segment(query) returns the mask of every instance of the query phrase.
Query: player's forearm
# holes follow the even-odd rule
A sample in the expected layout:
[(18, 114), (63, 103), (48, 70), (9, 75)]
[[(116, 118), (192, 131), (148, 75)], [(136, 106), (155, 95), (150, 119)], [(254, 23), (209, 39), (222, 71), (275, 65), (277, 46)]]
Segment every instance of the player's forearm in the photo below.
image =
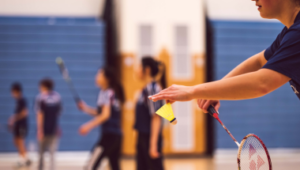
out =
[(110, 118), (110, 106), (102, 106), (102, 112), (92, 120), (89, 122), (88, 123), (89, 128), (92, 129), (100, 125), (101, 124), (102, 124)]
[(22, 119), (26, 117), (28, 113), (28, 110), (27, 109), (23, 109), (21, 112), (21, 114), (19, 114), (16, 116), (15, 117), (15, 121), (21, 120)]
[(260, 69), (264, 64), (264, 51), (261, 52), (249, 58), (237, 66), (225, 76), (224, 75), (223, 79), (232, 77), (247, 73), (256, 71)]
[(90, 129), (92, 129), (104, 123), (108, 118), (107, 116), (100, 115), (94, 118), (94, 119), (87, 123)]
[(97, 115), (97, 109), (89, 106), (87, 106), (83, 111), (88, 114), (93, 116)]
[(151, 126), (150, 143), (150, 145), (154, 146), (158, 144), (157, 143), (160, 131), (161, 125), (162, 120), (161, 119), (158, 115), (154, 114), (152, 117)]
[(264, 71), (260, 70), (258, 71), (224, 79), (218, 81), (207, 83), (202, 84), (191, 87), (191, 92), (192, 98), (197, 98), (213, 100), (237, 100), (250, 99), (260, 97), (265, 95), (278, 88), (284, 84), (289, 80), (288, 78), (282, 79), (277, 79), (273, 77), (269, 72), (271, 70)]

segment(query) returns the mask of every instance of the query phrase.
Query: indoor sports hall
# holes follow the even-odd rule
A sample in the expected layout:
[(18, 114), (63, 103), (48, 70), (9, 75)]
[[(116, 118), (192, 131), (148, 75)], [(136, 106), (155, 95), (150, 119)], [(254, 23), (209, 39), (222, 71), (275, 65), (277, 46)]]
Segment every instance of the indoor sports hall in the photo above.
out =
[[(220, 80), (244, 60), (268, 48), (285, 26), (276, 19), (262, 19), (256, 5), (267, 0), (77, 0), (0, 0), (0, 170), (87, 170), (91, 169), (106, 170), (115, 170), (115, 162), (119, 162), (119, 170), (238, 170), (240, 165), (240, 170), (298, 170), (300, 166), (300, 102), (294, 92), (299, 95), (297, 88), (287, 83), (273, 92), (258, 98), (243, 100), (221, 100), (221, 108), (211, 114), (204, 114), (197, 104), (197, 100), (173, 103), (170, 109), (176, 118), (177, 124), (173, 124), (157, 115), (157, 102), (152, 102), (148, 97), (158, 92), (147, 93), (148, 83), (157, 85), (155, 90), (160, 91), (164, 87), (158, 80), (164, 79), (167, 87), (176, 84), (190, 86)], [(119, 86), (123, 88), (124, 102), (119, 102), (120, 98), (118, 91)], [(119, 155), (110, 156), (109, 149), (117, 149), (119, 145)], [(139, 114), (141, 107), (151, 114), (146, 117)], [(116, 134), (121, 138), (108, 138), (107, 131)], [(154, 126), (156, 120), (160, 121), (157, 137)], [(145, 147), (141, 136), (144, 132), (148, 135)], [(150, 131), (140, 131), (148, 122)], [(158, 159), (164, 168), (155, 168)], [(149, 65), (144, 60), (145, 56), (155, 65)], [(102, 118), (108, 109), (110, 117)], [(141, 100), (147, 103), (143, 107), (138, 104)], [(153, 77), (154, 66), (158, 73)], [(224, 130), (225, 126), (229, 129), (228, 133)], [(137, 168), (143, 164), (146, 168)], [(249, 134), (256, 134), (244, 139)], [(243, 163), (238, 164), (237, 158)], [(222, 121), (222, 126), (216, 119)], [(48, 132), (48, 127), (54, 131)], [(20, 125), (22, 119), (25, 123)]]

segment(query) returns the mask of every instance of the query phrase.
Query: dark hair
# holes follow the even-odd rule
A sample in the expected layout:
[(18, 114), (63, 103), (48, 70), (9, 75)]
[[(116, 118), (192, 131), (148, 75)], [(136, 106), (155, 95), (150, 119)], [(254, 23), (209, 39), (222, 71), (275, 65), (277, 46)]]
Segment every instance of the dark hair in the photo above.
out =
[(125, 96), (122, 84), (121, 85), (120, 79), (116, 76), (116, 72), (115, 71), (112, 67), (106, 66), (102, 68), (102, 70), (104, 73), (105, 78), (108, 80), (109, 87), (113, 89), (117, 97), (121, 102), (123, 104), (125, 101)]
[(299, 6), (300, 6), (300, 0), (292, 0)]
[(161, 61), (156, 61), (153, 57), (147, 56), (142, 58), (142, 67), (144, 72), (147, 66), (148, 67), (149, 67), (151, 71), (151, 77), (155, 78), (157, 75), (161, 74), (160, 77), (159, 82), (162, 87), (162, 88), (166, 88), (167, 84), (166, 83), (166, 75), (165, 71), (166, 69), (164, 63), (160, 62)]
[(54, 88), (54, 82), (51, 80), (53, 79), (47, 78), (43, 79), (40, 81), (40, 86), (46, 87), (49, 91), (52, 91)]
[(20, 83), (16, 82), (12, 84), (11, 87), (11, 91), (19, 92), (20, 94), (22, 91), (22, 87)]

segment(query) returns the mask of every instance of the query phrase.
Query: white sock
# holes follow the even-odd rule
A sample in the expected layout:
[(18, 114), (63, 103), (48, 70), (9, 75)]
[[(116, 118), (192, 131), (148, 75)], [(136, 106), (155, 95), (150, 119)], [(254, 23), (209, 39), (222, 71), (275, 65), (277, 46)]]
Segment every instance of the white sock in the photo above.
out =
[(19, 156), (19, 162), (24, 163), (27, 161), (27, 158), (22, 156)]

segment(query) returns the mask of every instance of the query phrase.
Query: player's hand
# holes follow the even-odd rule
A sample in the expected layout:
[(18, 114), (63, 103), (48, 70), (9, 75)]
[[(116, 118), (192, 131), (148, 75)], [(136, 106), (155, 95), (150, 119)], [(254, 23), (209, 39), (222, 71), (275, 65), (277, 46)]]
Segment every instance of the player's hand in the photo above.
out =
[(149, 153), (149, 154), (152, 159), (155, 159), (159, 157), (160, 155), (158, 151), (157, 150), (157, 146), (156, 145), (154, 146), (150, 146)]
[(15, 122), (15, 121), (14, 117), (10, 117), (8, 121), (8, 125), (9, 127), (13, 127)]
[(79, 101), (77, 104), (78, 109), (82, 111), (84, 111), (87, 105), (86, 104), (84, 101)]
[(173, 85), (152, 96), (149, 96), (149, 99), (153, 100), (155, 102), (159, 100), (165, 100), (169, 103), (173, 103), (176, 101), (189, 101), (193, 99), (192, 97), (193, 95), (193, 87), (191, 86), (175, 85)]
[(79, 129), (79, 134), (83, 136), (87, 135), (91, 130), (90, 126), (87, 124), (82, 125)]
[(42, 131), (38, 130), (37, 135), (38, 142), (39, 140), (40, 142), (43, 141), (44, 135)]
[(218, 111), (220, 107), (220, 101), (218, 100), (211, 100), (197, 99), (197, 103), (199, 108), (203, 110), (202, 111), (205, 113), (209, 113), (208, 112), (207, 110), (209, 106), (212, 105), (214, 106), (216, 111)]

